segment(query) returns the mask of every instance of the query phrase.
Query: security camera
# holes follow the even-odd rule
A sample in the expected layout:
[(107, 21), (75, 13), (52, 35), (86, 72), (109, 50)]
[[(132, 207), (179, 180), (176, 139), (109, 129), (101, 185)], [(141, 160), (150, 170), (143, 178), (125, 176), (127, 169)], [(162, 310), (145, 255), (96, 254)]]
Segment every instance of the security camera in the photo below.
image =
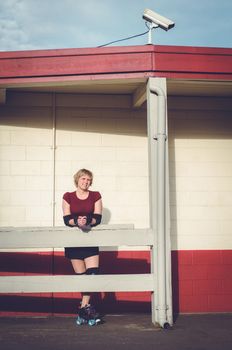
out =
[(172, 21), (160, 15), (149, 9), (145, 9), (143, 15), (143, 19), (144, 19), (149, 22), (153, 24), (155, 24), (159, 27), (167, 31), (172, 28), (174, 27), (175, 23)]

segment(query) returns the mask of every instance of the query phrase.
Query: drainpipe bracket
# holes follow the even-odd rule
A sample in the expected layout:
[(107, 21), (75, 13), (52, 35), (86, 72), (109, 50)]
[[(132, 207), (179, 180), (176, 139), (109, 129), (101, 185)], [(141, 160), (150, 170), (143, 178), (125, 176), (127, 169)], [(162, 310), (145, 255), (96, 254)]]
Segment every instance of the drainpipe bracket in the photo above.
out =
[(168, 305), (160, 306), (158, 305), (156, 308), (157, 311), (165, 311), (169, 310), (169, 306)]
[(153, 136), (153, 140), (158, 141), (159, 139), (164, 137), (165, 141), (167, 141), (168, 137), (167, 138), (167, 134), (163, 133), (158, 133), (160, 134), (157, 134)]

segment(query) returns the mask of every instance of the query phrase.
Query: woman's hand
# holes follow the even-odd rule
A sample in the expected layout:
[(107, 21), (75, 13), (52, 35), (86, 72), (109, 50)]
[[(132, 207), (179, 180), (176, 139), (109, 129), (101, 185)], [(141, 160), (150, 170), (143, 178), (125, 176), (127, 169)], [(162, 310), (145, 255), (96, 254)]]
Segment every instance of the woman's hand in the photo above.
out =
[(85, 216), (78, 216), (78, 218), (77, 223), (79, 227), (81, 227), (86, 226), (87, 222), (87, 217)]

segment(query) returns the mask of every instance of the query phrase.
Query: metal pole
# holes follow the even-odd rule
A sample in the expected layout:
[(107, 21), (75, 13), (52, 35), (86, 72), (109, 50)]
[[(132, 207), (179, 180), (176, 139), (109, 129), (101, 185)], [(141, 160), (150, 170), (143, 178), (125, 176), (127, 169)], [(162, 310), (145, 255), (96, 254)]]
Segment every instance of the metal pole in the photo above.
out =
[(153, 25), (154, 24), (150, 23), (147, 25), (149, 26), (148, 39), (148, 44), (152, 44), (152, 33)]
[(52, 143), (51, 147), (52, 151), (52, 196), (51, 204), (52, 206), (52, 226), (55, 226), (55, 182), (55, 164), (56, 158), (55, 160), (56, 152), (56, 93), (53, 93), (52, 96)]
[(162, 327), (168, 322), (166, 316), (167, 305), (166, 304), (166, 258), (165, 239), (166, 219), (165, 215), (166, 211), (165, 209), (166, 205), (165, 202), (166, 198), (165, 183), (165, 153), (166, 131), (166, 105), (165, 96), (162, 90), (157, 88), (150, 91), (158, 95), (158, 111), (157, 130), (157, 134), (155, 139), (157, 142), (157, 171), (158, 175), (157, 180), (157, 236), (158, 245), (157, 248), (158, 270), (158, 274), (157, 278), (158, 284), (158, 307), (159, 323)]
[(149, 30), (148, 33), (148, 44), (152, 44), (152, 30), (158, 28), (158, 26), (156, 25), (153, 24), (155, 23), (146, 22), (146, 24)]
[(150, 190), (151, 194), (150, 207), (151, 226), (154, 231), (155, 248), (153, 248), (152, 259), (153, 269), (156, 275), (155, 284), (155, 294), (153, 297), (153, 313), (154, 323), (158, 323), (161, 327), (166, 328), (172, 324), (171, 295), (171, 270), (169, 265), (170, 245), (168, 243), (170, 238), (167, 234), (168, 229), (167, 224), (169, 217), (167, 211), (168, 206), (167, 199), (167, 188), (168, 184), (167, 163), (167, 150), (166, 146), (167, 140), (166, 111), (166, 94), (163, 85), (166, 89), (166, 83), (165, 79), (159, 78), (150, 78), (148, 85), (148, 126), (150, 170)]

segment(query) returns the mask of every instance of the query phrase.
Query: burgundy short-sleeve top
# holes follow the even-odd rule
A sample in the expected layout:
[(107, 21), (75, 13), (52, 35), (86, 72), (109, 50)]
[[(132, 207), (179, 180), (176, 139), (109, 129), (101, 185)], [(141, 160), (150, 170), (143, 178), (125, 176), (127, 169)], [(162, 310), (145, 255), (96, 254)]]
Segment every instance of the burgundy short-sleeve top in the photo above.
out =
[(76, 191), (72, 192), (67, 192), (63, 195), (63, 199), (70, 205), (70, 208), (71, 214), (80, 215), (85, 215), (90, 214), (94, 212), (94, 208), (95, 202), (96, 202), (101, 198), (101, 194), (99, 192), (95, 191), (89, 191), (89, 196), (85, 199), (79, 199), (76, 194)]

